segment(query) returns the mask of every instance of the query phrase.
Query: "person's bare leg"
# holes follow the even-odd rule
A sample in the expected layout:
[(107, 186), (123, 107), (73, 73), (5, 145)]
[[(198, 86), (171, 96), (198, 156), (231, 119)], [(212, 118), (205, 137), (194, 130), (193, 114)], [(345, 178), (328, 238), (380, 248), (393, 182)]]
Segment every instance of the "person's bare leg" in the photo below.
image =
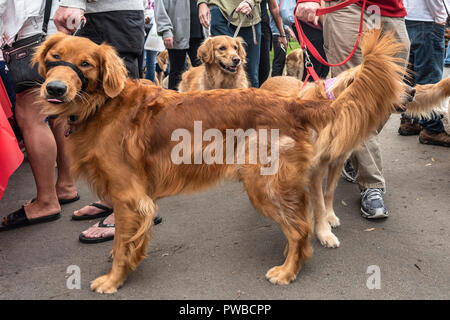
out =
[(65, 147), (65, 121), (59, 120), (51, 120), (51, 129), (55, 138), (56, 143), (57, 147), (57, 156), (56, 160), (58, 169), (58, 174), (56, 184), (56, 189), (57, 195), (59, 199), (71, 199), (77, 196), (77, 190), (73, 179), (70, 173), (70, 163), (66, 148)]
[(36, 200), (32, 203), (27, 204), (25, 207), (26, 216), (30, 219), (46, 216), (60, 212), (60, 207), (57, 196), (55, 186), (55, 170), (54, 166), (56, 159), (57, 149), (55, 140), (53, 134), (45, 121), (45, 116), (40, 114), (41, 105), (36, 102), (40, 99), (37, 90), (30, 89), (17, 95), (16, 112), (16, 118), (23, 135), (27, 154), (36, 184), (37, 194)]

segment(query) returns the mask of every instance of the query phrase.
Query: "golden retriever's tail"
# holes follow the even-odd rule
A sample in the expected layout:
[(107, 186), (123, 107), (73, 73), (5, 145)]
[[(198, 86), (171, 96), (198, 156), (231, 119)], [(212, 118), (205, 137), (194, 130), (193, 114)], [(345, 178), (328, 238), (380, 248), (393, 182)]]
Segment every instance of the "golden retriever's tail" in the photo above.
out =
[(329, 149), (331, 157), (335, 158), (345, 155), (376, 131), (379, 126), (386, 120), (394, 109), (394, 104), (401, 104), (407, 87), (403, 80), (406, 73), (406, 61), (398, 56), (405, 49), (405, 45), (396, 41), (392, 32), (383, 33), (379, 30), (372, 30), (365, 33), (361, 45), (363, 61), (354, 75), (353, 81), (338, 97), (332, 104), (331, 108), (336, 110), (336, 117), (326, 129), (323, 136), (319, 138), (320, 148)]
[(416, 91), (413, 102), (407, 104), (407, 114), (413, 116), (417, 116), (428, 117), (433, 110), (437, 108), (443, 109), (445, 103), (450, 95), (450, 78), (446, 78), (435, 84), (419, 85), (415, 87)]

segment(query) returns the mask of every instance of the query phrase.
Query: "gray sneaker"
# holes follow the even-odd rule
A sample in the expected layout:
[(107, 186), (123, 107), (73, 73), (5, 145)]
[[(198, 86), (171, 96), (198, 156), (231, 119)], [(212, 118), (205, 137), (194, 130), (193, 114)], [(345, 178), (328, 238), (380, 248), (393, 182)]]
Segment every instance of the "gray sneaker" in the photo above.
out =
[(361, 191), (361, 209), (363, 217), (369, 219), (375, 219), (386, 218), (390, 215), (385, 207), (382, 195), (383, 193), (382, 189), (374, 188), (369, 188)]

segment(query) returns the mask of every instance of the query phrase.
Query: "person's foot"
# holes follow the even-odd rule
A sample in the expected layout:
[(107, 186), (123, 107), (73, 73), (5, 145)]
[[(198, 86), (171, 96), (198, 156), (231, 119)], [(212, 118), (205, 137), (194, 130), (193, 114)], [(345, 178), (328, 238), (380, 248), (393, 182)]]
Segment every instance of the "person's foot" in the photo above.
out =
[(74, 212), (73, 216), (77, 217), (86, 216), (94, 216), (101, 213), (105, 212), (105, 208), (110, 208), (112, 211), (110, 204), (105, 201), (100, 200), (94, 203), (99, 204), (99, 207), (98, 207), (91, 205), (87, 205), (80, 209), (75, 211)]
[(72, 185), (56, 185), (56, 192), (59, 200), (60, 199), (72, 199), (76, 197), (77, 197), (78, 193), (75, 185), (71, 184)]
[(84, 239), (95, 240), (100, 240), (101, 243), (101, 239), (105, 239), (112, 240), (114, 236), (115, 232), (115, 219), (114, 214), (112, 214), (102, 220), (102, 224), (100, 227), (99, 223), (94, 224), (93, 226), (86, 230), (81, 233)]
[(353, 166), (352, 165), (350, 160), (348, 158), (345, 163), (344, 167), (341, 173), (342, 177), (344, 177), (344, 179), (352, 183), (354, 183), (356, 178), (357, 173)]
[(419, 138), (419, 142), (422, 144), (426, 144), (439, 146), (450, 147), (450, 135), (446, 132), (444, 131), (440, 133), (434, 134), (429, 132), (425, 129), (423, 129), (420, 133)]
[(363, 218), (371, 219), (375, 219), (386, 218), (390, 215), (385, 207), (382, 195), (383, 193), (382, 189), (376, 188), (369, 188), (361, 191), (361, 210)]
[(28, 201), (24, 206), (25, 213), (28, 219), (34, 219), (43, 217), (55, 214), (61, 212), (61, 208), (57, 198), (53, 201), (44, 201), (39, 199), (32, 201)]
[[(101, 225), (97, 223), (88, 229), (82, 232), (80, 236), (80, 241), (87, 243), (103, 242), (104, 241), (113, 240), (115, 232), (115, 219), (114, 214), (112, 214), (100, 221)], [(157, 214), (154, 219), (154, 226), (162, 222), (162, 218)], [(158, 209), (157, 205), (155, 209)]]
[(416, 120), (409, 118), (401, 118), (401, 123), (398, 132), (400, 135), (405, 136), (416, 135), (420, 133), (422, 129), (420, 125)]

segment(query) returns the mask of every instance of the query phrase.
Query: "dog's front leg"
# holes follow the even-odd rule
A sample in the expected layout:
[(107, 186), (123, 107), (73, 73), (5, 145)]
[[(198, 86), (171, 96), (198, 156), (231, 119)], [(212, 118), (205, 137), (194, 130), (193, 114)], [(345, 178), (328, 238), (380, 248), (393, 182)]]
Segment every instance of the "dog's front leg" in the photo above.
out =
[(340, 244), (338, 239), (331, 231), (331, 227), (327, 219), (327, 214), (325, 206), (323, 193), (322, 186), (326, 168), (326, 163), (319, 163), (317, 167), (313, 170), (310, 183), (310, 197), (313, 210), (314, 213), (315, 227), (316, 234), (322, 245), (326, 247), (335, 248), (339, 247)]
[(110, 272), (92, 281), (91, 286), (92, 290), (99, 293), (114, 293), (123, 283), (128, 273), (136, 268), (140, 262), (146, 255), (146, 249), (150, 239), (151, 229), (155, 212), (155, 206), (152, 200), (144, 195), (141, 199), (129, 201), (113, 201), (115, 214), (115, 233), (113, 249), (113, 264)]

